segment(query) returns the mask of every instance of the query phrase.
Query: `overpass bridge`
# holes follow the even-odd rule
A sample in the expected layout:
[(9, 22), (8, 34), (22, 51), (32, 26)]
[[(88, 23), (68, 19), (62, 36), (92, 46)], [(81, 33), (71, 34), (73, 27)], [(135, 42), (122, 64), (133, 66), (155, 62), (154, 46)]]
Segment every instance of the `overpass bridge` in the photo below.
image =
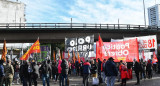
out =
[(7, 43), (31, 43), (35, 42), (38, 37), (40, 38), (40, 43), (51, 43), (64, 42), (65, 37), (80, 37), (82, 36), (93, 35), (94, 33), (95, 39), (96, 42), (98, 39), (98, 34), (100, 34), (103, 41), (110, 41), (111, 38), (116, 39), (121, 39), (124, 37), (133, 37), (140, 36), (153, 35), (157, 35), (157, 40), (159, 44), (160, 42), (160, 27), (155, 27), (140, 25), (122, 24), (105, 24), (87, 23), (0, 23), (0, 42), (3, 43), (4, 37), (7, 41)]

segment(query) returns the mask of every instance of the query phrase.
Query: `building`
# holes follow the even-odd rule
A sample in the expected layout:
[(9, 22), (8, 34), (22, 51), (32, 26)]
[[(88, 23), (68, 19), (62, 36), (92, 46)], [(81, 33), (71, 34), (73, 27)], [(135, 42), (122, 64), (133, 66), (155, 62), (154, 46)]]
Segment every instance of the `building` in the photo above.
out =
[(152, 26), (160, 26), (160, 4), (157, 4), (153, 6), (148, 8), (148, 13), (149, 25)]
[(15, 2), (7, 0), (0, 0), (0, 23), (25, 23), (26, 22), (25, 15), (25, 4), (17, 1), (18, 2)]

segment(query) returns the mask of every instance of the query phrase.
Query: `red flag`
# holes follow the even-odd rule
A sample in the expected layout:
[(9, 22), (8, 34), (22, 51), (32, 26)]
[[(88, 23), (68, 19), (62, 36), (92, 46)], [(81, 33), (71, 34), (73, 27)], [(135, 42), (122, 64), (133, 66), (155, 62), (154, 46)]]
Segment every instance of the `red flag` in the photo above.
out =
[(68, 60), (70, 58), (70, 54), (68, 49)]
[(39, 38), (31, 47), (20, 59), (21, 60), (27, 60), (31, 53), (40, 53), (40, 49), (39, 40)]
[(77, 52), (78, 61), (80, 64), (80, 59), (79, 52)]
[(39, 39), (31, 46), (30, 50), (31, 48), (30, 53), (40, 53), (40, 46)]
[(6, 61), (6, 57), (7, 51), (6, 44), (6, 40), (4, 40), (3, 50), (2, 52), (1, 61), (2, 59), (5, 63)]
[(103, 42), (99, 34), (99, 46), (103, 46)]
[(145, 60), (144, 51), (144, 49), (142, 52), (143, 60)]
[(55, 52), (56, 51), (53, 52), (54, 62), (56, 61)]
[(153, 58), (152, 63), (154, 63), (158, 62), (157, 56), (156, 55), (154, 50), (153, 54)]
[(100, 34), (98, 40), (99, 38), (99, 40), (96, 45), (97, 52), (96, 57), (97, 62), (98, 60), (97, 61), (98, 57), (102, 62), (103, 60), (103, 55), (102, 50), (104, 45), (102, 40), (100, 36)]

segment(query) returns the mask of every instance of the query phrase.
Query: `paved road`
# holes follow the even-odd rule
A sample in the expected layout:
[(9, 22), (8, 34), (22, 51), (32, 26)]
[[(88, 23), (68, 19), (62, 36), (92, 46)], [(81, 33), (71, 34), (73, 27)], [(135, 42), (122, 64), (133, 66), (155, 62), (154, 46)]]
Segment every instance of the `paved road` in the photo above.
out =
[[(160, 86), (160, 74), (154, 74), (152, 79), (147, 79), (143, 80), (145, 79), (141, 80), (141, 84), (137, 86)], [(70, 86), (83, 86), (82, 83), (82, 77), (78, 76), (70, 76), (69, 78), (70, 82)], [(128, 80), (127, 82), (127, 86), (136, 86), (134, 85), (136, 82), (136, 78), (134, 74), (132, 75), (134, 76), (132, 80)], [(51, 84), (50, 82), (50, 86), (59, 86), (58, 82), (56, 83), (52, 80), (50, 80)], [(38, 82), (38, 86), (43, 86), (42, 83), (42, 82), (39, 78)], [(116, 86), (120, 86), (120, 82), (116, 82), (115, 85)], [(100, 86), (106, 86), (106, 84), (104, 83), (102, 84), (98, 85)], [(22, 86), (22, 84), (18, 85), (14, 84), (13, 86)], [(90, 79), (90, 85), (92, 80), (93, 79)]]

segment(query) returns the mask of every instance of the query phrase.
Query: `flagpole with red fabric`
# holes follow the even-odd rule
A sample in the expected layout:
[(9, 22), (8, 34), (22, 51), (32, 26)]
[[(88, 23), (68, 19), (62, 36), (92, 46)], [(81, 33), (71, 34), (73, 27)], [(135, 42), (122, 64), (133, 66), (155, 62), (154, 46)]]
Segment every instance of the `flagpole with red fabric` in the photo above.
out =
[(2, 53), (1, 60), (4, 60), (2, 61), (6, 62), (6, 57), (7, 51), (6, 44), (6, 40), (4, 38), (4, 41)]
[(31, 47), (20, 59), (21, 60), (28, 60), (29, 57), (31, 53), (40, 53), (40, 49), (39, 38)]

